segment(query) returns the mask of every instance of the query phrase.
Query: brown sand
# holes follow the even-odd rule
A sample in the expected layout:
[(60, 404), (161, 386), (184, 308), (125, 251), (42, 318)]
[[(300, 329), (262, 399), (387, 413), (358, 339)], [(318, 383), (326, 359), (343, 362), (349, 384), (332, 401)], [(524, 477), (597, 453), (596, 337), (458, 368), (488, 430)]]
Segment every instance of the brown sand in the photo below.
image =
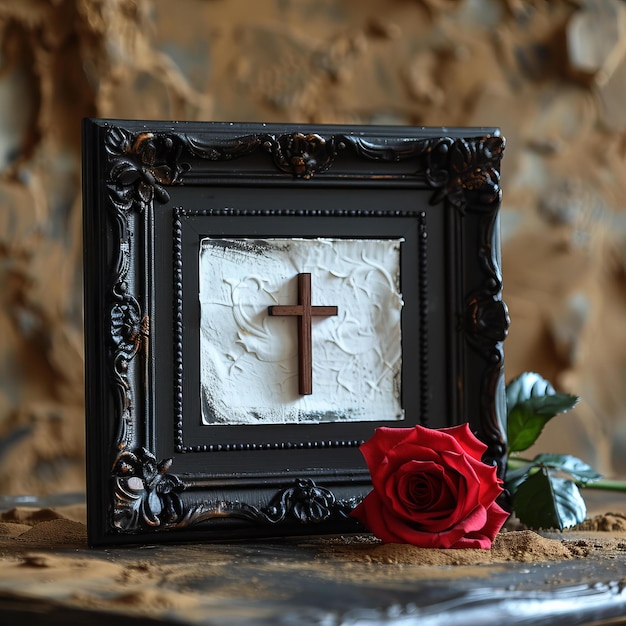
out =
[[(87, 551), (86, 526), (52, 509), (14, 509), (0, 515), (0, 587), (3, 592), (44, 599), (55, 598), (73, 606), (131, 611), (142, 614), (157, 614), (164, 611), (196, 611), (207, 602), (261, 595), (268, 597), (281, 593), (281, 589), (267, 588), (261, 576), (242, 583), (231, 546), (216, 544), (171, 546), (158, 552), (167, 558), (161, 558), (151, 550)], [(269, 559), (258, 565), (264, 573), (292, 571), (335, 581), (368, 582), (381, 586), (398, 584), (399, 580), (444, 578), (449, 579), (489, 577), (506, 562), (534, 563), (559, 561), (587, 557), (603, 552), (608, 558), (622, 554), (626, 548), (626, 532), (623, 525), (624, 515), (609, 514), (589, 520), (590, 530), (539, 534), (529, 530), (508, 530), (498, 534), (491, 550), (452, 550), (419, 548), (410, 545), (384, 544), (370, 535), (330, 536), (287, 539), (286, 543), (306, 556), (302, 559)], [(194, 592), (193, 578), (197, 575), (213, 580), (210, 594)], [(197, 565), (190, 569), (192, 560)]]
[(327, 540), (322, 552), (324, 556), (337, 558), (347, 561), (401, 565), (439, 566), (489, 564), (515, 561), (520, 562), (532, 562), (562, 560), (572, 558), (572, 551), (559, 540), (545, 538), (534, 532), (528, 530), (503, 532), (496, 537), (491, 550), (469, 549), (449, 549), (421, 548), (404, 544), (384, 544), (374, 539), (362, 536), (334, 538)]
[[(579, 538), (576, 533), (601, 531), (610, 532), (626, 532), (626, 518), (623, 514), (608, 513), (593, 518), (578, 526), (569, 533), (558, 535), (543, 536), (530, 530), (515, 530), (503, 531), (496, 537), (491, 550), (468, 549), (460, 550), (427, 549), (403, 544), (384, 544), (370, 535), (356, 535), (336, 537), (316, 537), (307, 545), (317, 548), (321, 557), (353, 562), (429, 566), (469, 565), (511, 562), (535, 562), (561, 560), (581, 556), (580, 551), (573, 548), (572, 537)], [(78, 507), (68, 512), (48, 508), (40, 509), (15, 508), (0, 515), (0, 539), (5, 552), (12, 547), (19, 551), (27, 547), (47, 548), (86, 547), (87, 543), (86, 525), (77, 519), (84, 519), (84, 510)]]
[(17, 523), (10, 523), (0, 522), (0, 539), (13, 538), (26, 532), (31, 528), (29, 525)]
[(32, 547), (51, 547), (49, 546), (62, 547), (72, 546), (81, 547), (86, 547), (87, 539), (86, 526), (82, 523), (66, 519), (54, 519), (41, 522), (14, 538), (21, 544), (26, 544)]
[(4, 522), (15, 522), (28, 525), (33, 526), (41, 522), (59, 519), (66, 519), (84, 523), (86, 522), (86, 511), (84, 505), (77, 504), (51, 508), (43, 508), (35, 509), (28, 507), (16, 507), (0, 514), (0, 520)]
[(575, 527), (575, 531), (593, 531), (616, 532), (626, 532), (626, 516), (620, 513), (608, 513), (601, 515), (597, 515), (590, 519)]

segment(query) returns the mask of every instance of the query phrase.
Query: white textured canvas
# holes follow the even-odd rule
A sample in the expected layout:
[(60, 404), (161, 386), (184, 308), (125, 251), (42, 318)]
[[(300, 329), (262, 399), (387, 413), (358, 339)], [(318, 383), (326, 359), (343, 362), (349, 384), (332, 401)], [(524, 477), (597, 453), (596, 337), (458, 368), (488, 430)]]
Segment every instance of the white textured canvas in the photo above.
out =
[[(400, 258), (401, 240), (345, 239), (231, 239), (206, 237), (201, 241), (199, 264), (201, 393), (202, 397), (202, 423), (207, 424), (269, 424), (341, 421), (399, 420), (404, 417), (401, 402), (401, 325)], [(297, 304), (298, 273), (311, 273), (312, 306), (338, 306), (338, 316), (312, 318), (313, 394), (302, 396), (298, 390), (298, 342), (296, 317), (269, 316), (268, 306)]]

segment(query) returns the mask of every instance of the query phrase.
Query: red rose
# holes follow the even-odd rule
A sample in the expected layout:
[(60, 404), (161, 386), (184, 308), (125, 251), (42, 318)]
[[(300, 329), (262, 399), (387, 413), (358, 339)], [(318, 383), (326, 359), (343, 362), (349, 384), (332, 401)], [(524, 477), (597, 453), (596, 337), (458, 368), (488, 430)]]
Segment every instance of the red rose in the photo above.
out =
[(378, 428), (372, 438), (360, 447), (369, 467), (373, 489), (351, 513), (375, 535), (386, 542), (407, 543), (422, 547), (459, 548), (478, 548), (489, 549), (494, 538), (509, 515), (495, 501), (502, 491), (501, 482), (497, 476), (495, 467), (486, 465), (481, 459), (487, 447), (474, 436), (467, 423), (459, 426), (436, 430), (418, 426), (411, 428)]

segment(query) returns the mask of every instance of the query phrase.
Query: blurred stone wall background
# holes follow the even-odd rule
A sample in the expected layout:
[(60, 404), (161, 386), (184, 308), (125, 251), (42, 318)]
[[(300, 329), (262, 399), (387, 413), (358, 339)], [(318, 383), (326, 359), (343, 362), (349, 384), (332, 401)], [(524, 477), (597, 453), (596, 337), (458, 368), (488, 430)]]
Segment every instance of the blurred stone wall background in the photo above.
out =
[(609, 475), (626, 471), (623, 455), (626, 433), (626, 2), (609, 0), (175, 0), (0, 0), (0, 494), (74, 492), (84, 488), (80, 150), (80, 119), (86, 116), (206, 120), (381, 124), (500, 126), (508, 141), (503, 167), (503, 258), (505, 296), (513, 321), (505, 347), (507, 379), (527, 370), (539, 371), (559, 388), (585, 398), (575, 411), (552, 422), (540, 440), (542, 451), (575, 453)]

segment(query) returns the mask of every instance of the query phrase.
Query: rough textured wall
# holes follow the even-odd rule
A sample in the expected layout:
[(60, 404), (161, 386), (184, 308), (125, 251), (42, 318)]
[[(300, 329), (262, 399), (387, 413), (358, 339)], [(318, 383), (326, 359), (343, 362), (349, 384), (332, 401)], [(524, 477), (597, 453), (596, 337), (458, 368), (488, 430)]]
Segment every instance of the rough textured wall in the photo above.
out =
[(72, 491), (83, 489), (83, 381), (81, 295), (80, 119), (85, 116), (246, 121), (500, 126), (508, 141), (503, 167), (504, 285), (513, 323), (505, 347), (507, 378), (529, 369), (537, 370), (561, 388), (582, 395), (585, 400), (574, 413), (554, 422), (541, 441), (543, 450), (576, 453), (608, 472), (620, 467), (620, 447), (626, 440), (626, 204), (626, 57), (626, 4), (618, 0), (254, 0), (0, 0), (0, 493)]

